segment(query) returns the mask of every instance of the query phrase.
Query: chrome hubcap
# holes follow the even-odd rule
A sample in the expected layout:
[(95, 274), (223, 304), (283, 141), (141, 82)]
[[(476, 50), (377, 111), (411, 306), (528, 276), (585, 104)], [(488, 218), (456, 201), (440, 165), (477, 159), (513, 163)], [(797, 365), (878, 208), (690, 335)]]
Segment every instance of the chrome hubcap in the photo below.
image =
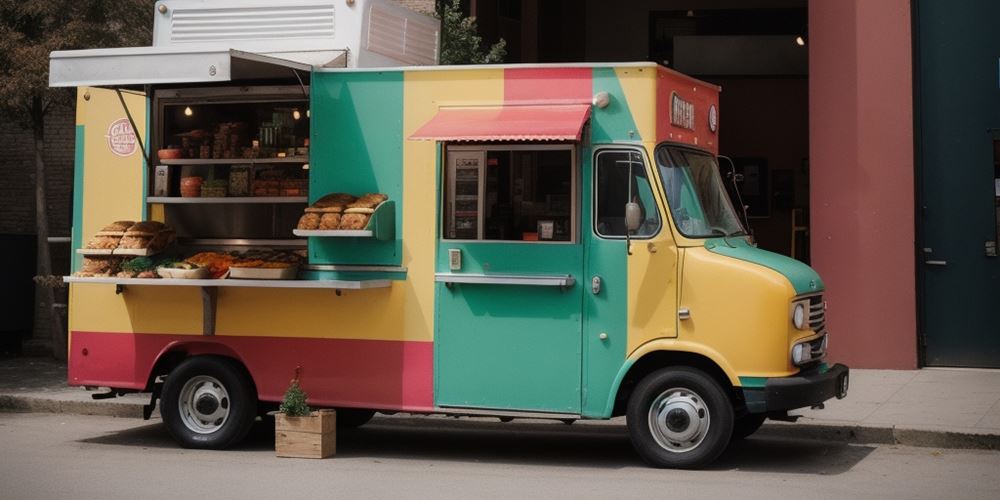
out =
[(710, 424), (710, 415), (704, 400), (696, 393), (686, 388), (672, 388), (663, 392), (655, 398), (650, 407), (648, 417), (648, 423), (652, 436), (661, 447), (672, 452), (685, 452), (696, 448), (706, 437)]
[(179, 409), (181, 419), (186, 427), (192, 431), (201, 434), (208, 434), (218, 431), (227, 421), (230, 411), (230, 400), (226, 388), (215, 378), (208, 376), (202, 375), (190, 378), (180, 390)]

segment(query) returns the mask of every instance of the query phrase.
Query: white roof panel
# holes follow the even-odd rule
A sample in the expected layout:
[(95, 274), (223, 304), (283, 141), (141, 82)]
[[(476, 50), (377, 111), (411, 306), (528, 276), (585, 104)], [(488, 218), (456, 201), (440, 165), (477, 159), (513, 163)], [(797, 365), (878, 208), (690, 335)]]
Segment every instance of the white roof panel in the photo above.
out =
[(155, 84), (226, 82), (236, 80), (290, 76), (290, 69), (308, 71), (315, 67), (346, 67), (346, 50), (318, 49), (255, 53), (209, 46), (165, 47), (141, 47), (58, 51), (51, 53), (49, 82), (52, 87), (105, 86), (126, 86)]

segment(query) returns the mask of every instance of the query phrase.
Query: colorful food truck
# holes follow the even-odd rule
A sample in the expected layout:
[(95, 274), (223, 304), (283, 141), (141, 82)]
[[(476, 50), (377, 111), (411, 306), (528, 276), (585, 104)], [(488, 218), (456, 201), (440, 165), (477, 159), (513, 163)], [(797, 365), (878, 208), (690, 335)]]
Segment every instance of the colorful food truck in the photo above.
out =
[[(570, 420), (624, 417), (638, 454), (653, 466), (698, 467), (713, 461), (731, 441), (751, 434), (768, 418), (847, 394), (848, 367), (826, 363), (824, 284), (811, 267), (750, 245), (718, 174), (719, 88), (651, 63), (483, 66), (336, 67), (239, 49), (211, 53), (221, 62), (166, 59), (162, 50), (135, 59), (136, 49), (53, 53), (52, 85), (78, 87), (73, 239), (75, 272), (69, 281), (69, 384), (108, 387), (109, 393), (150, 392), (170, 433), (186, 448), (225, 448), (241, 440), (261, 411), (278, 401), (296, 373), (313, 406), (336, 408), (342, 425), (363, 425), (376, 411)], [(183, 2), (166, 2), (168, 14), (180, 19)], [(347, 2), (371, 13), (381, 2)], [(121, 58), (157, 68), (145, 74)]]

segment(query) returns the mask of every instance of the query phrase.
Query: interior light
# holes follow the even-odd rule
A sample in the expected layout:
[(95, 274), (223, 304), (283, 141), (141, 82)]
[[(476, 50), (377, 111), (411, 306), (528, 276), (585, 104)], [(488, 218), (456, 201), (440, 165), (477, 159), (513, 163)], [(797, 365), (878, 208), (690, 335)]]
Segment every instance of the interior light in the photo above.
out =
[(191, 107), (190, 106), (186, 106), (184, 110), (184, 115), (189, 117), (193, 115), (193, 111)]
[(298, 120), (301, 118), (301, 114), (299, 110), (298, 109), (294, 109), (296, 110), (293, 110), (292, 116), (294, 120)]
[(306, 163), (302, 165), (302, 169), (304, 170), (308, 170), (310, 168), (308, 163)]
[(795, 41), (798, 46), (804, 46), (806, 45), (806, 41), (804, 37), (800, 35), (796, 37)]
[(310, 116), (310, 110), (308, 109), (307, 108), (306, 113), (307, 118), (311, 117)]

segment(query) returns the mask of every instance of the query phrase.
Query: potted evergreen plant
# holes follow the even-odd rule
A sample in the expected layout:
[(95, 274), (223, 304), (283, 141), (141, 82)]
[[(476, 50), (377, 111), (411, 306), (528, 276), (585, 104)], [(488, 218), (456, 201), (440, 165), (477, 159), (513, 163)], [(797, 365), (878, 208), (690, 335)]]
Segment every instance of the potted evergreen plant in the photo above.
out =
[(307, 403), (307, 395), (300, 386), (297, 374), (285, 392), (279, 411), (275, 413), (275, 448), (277, 457), (312, 458), (324, 458), (334, 455), (336, 450), (336, 412), (332, 410), (312, 410)]

